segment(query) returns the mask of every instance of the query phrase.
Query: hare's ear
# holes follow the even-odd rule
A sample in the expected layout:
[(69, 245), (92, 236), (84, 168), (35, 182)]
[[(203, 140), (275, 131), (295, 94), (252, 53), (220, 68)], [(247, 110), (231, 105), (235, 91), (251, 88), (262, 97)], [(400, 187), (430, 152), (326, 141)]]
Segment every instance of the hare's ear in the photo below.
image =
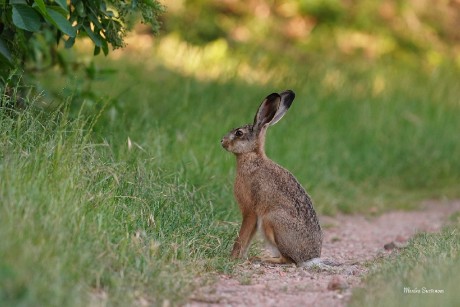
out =
[(281, 102), (279, 107), (270, 123), (270, 125), (274, 125), (275, 124), (282, 118), (289, 108), (295, 98), (295, 93), (291, 90), (287, 90), (279, 94), (281, 98)]
[(260, 130), (264, 126), (272, 121), (279, 108), (281, 100), (281, 96), (277, 93), (273, 93), (268, 95), (261, 104), (255, 116), (253, 126), (256, 130)]

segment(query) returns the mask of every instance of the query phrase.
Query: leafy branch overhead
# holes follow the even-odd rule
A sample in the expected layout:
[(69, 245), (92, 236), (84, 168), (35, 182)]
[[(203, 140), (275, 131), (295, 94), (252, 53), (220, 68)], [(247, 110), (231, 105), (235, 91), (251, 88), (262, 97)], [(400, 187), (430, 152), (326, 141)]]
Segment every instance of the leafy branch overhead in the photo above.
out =
[(0, 77), (7, 71), (17, 67), (24, 67), (27, 62), (37, 63), (37, 57), (48, 58), (51, 65), (56, 63), (53, 58), (57, 47), (62, 39), (66, 48), (72, 48), (77, 38), (86, 36), (90, 38), (94, 44), (94, 54), (98, 55), (101, 51), (107, 56), (110, 44), (113, 49), (123, 47), (125, 34), (136, 20), (140, 17), (143, 23), (151, 25), (153, 33), (157, 33), (159, 29), (159, 17), (164, 11), (164, 7), (156, 0), (128, 0), (124, 1), (104, 0), (14, 0), (8, 1), (0, 0), (0, 68)]

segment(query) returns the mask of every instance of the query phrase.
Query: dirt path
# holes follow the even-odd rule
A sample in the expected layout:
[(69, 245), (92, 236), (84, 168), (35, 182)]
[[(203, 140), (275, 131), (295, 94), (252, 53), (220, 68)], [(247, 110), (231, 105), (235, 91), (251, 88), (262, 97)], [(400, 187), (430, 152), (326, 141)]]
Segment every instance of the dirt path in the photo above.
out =
[(390, 212), (378, 217), (366, 217), (359, 215), (348, 216), (342, 215), (334, 217), (320, 217), (325, 236), (323, 245), (322, 258), (332, 259), (346, 264), (331, 270), (322, 271), (317, 269), (298, 268), (294, 266), (274, 266), (247, 262), (240, 265), (232, 276), (222, 275), (218, 276), (213, 284), (198, 289), (190, 298), (186, 306), (207, 306), (211, 305), (234, 306), (344, 306), (350, 297), (353, 288), (359, 285), (362, 277), (366, 272), (366, 262), (380, 256), (388, 255), (396, 248), (404, 245), (408, 239), (418, 232), (435, 232), (440, 230), (449, 215), (460, 210), (460, 200), (448, 203), (430, 202), (424, 203), (421, 211), (405, 212)]

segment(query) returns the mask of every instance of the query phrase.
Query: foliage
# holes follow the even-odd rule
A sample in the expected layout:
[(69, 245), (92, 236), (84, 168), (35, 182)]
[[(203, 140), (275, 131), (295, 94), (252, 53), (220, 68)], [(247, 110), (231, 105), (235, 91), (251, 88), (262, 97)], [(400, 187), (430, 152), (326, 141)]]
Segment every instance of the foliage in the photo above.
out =
[(163, 11), (163, 6), (156, 0), (123, 1), (99, 0), (92, 1), (74, 0), (68, 2), (64, 0), (17, 0), (0, 2), (1, 10), (0, 33), (0, 82), (4, 83), (7, 76), (16, 68), (24, 69), (28, 71), (39, 70), (58, 64), (66, 67), (66, 58), (58, 51), (58, 46), (61, 42), (67, 48), (73, 47), (77, 38), (86, 36), (90, 38), (94, 45), (94, 54), (98, 55), (101, 51), (107, 56), (110, 44), (114, 49), (124, 47), (124, 39), (126, 31), (130, 29), (136, 16), (140, 14), (143, 22), (151, 25), (154, 33), (158, 33), (159, 23), (158, 17)]

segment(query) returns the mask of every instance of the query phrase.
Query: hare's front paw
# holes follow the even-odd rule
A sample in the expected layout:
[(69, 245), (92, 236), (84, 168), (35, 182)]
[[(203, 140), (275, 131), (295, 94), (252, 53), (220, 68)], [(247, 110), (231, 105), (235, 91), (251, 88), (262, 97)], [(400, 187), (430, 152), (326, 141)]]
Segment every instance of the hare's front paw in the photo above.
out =
[(233, 259), (237, 259), (244, 258), (245, 256), (245, 252), (244, 248), (243, 248), (238, 240), (234, 243), (234, 245), (231, 254), (231, 258)]
[(232, 251), (231, 253), (231, 257), (232, 259), (236, 259), (241, 258), (240, 252), (240, 248), (238, 248), (235, 246)]

